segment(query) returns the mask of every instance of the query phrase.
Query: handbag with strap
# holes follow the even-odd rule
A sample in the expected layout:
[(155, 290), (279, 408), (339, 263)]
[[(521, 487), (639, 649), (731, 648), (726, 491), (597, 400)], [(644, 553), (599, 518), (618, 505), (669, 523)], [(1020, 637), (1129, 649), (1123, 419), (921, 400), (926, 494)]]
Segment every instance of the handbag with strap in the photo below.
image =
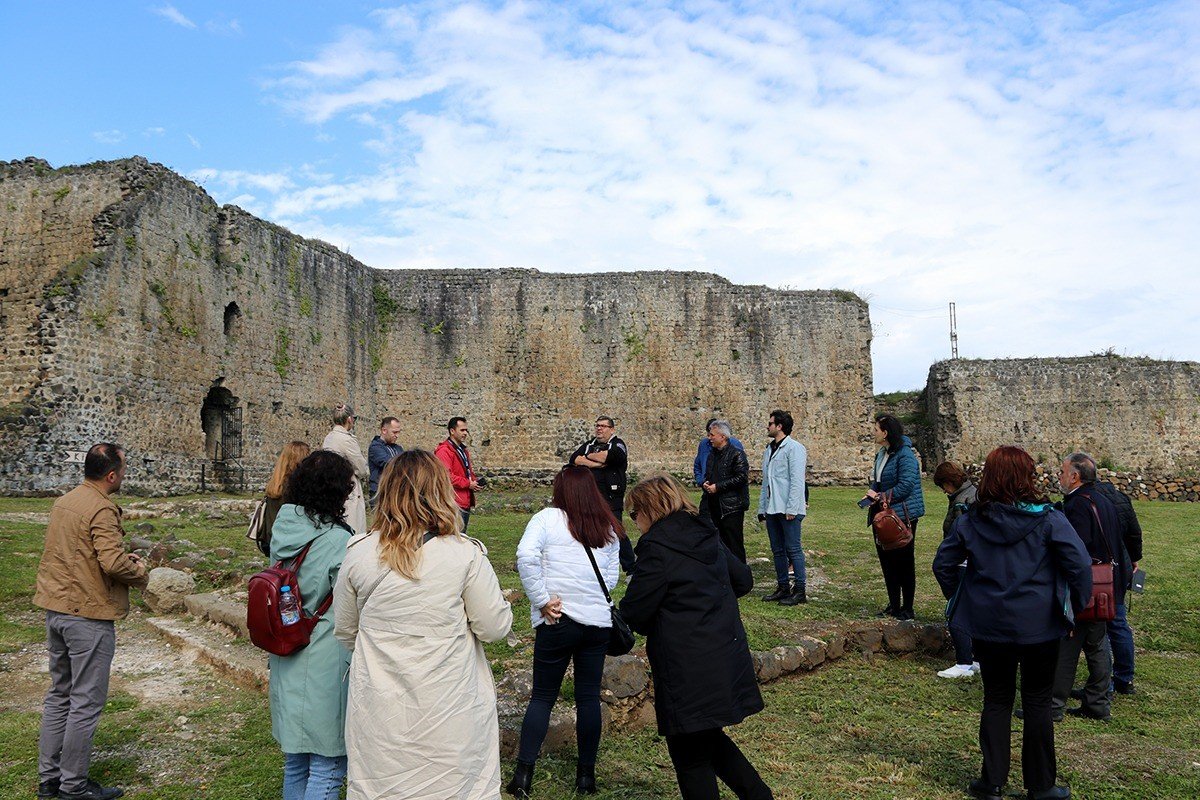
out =
[(1105, 548), (1108, 560), (1104, 561), (1093, 558), (1092, 571), (1092, 592), (1088, 604), (1075, 616), (1078, 622), (1106, 622), (1114, 620), (1116, 613), (1115, 570), (1115, 561), (1095, 505), (1091, 498), (1086, 498), (1091, 506), (1091, 510)]
[(605, 582), (602, 577), (591, 549), (583, 544), (584, 548), (609, 607), (611, 619), (610, 636), (607, 654), (611, 656), (625, 655), (631, 651), (635, 643), (634, 634), (614, 604)]
[(880, 509), (871, 520), (871, 524), (877, 544), (885, 551), (903, 548), (912, 542), (913, 536), (911, 529), (907, 521), (907, 513), (903, 520), (890, 503), (887, 494), (880, 494), (879, 499)]

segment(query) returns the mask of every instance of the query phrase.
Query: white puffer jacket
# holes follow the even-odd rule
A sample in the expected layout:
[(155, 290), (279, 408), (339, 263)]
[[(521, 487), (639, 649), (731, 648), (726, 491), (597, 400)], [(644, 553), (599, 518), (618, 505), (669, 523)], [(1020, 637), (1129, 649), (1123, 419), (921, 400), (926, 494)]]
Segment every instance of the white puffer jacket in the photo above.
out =
[[(562, 600), (562, 610), (565, 615), (582, 624), (606, 628), (612, 626), (608, 606), (584, 547), (570, 533), (565, 512), (555, 508), (548, 508), (532, 516), (517, 547), (517, 567), (531, 606), (531, 621), (534, 628), (545, 621), (539, 609), (557, 594)], [(593, 549), (593, 555), (610, 591), (616, 585), (619, 575), (619, 542), (615, 539), (601, 548)]]

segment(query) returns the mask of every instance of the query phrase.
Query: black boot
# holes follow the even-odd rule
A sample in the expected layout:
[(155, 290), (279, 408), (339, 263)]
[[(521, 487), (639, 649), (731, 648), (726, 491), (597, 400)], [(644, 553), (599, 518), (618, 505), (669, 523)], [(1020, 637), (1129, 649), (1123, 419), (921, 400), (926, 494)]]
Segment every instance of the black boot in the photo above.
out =
[(789, 596), (780, 600), (779, 603), (782, 606), (793, 606), (807, 602), (806, 595), (806, 583), (797, 583)]
[(778, 585), (776, 591), (770, 594), (762, 596), (762, 600), (770, 602), (774, 602), (783, 600), (791, 595), (790, 583), (783, 583)]
[(597, 790), (594, 765), (587, 765), (577, 764), (576, 783), (575, 792), (581, 794), (596, 794)]
[(530, 794), (534, 769), (534, 765), (525, 763), (518, 761), (515, 768), (512, 779), (505, 787), (505, 791), (514, 797), (519, 798), (528, 798)]

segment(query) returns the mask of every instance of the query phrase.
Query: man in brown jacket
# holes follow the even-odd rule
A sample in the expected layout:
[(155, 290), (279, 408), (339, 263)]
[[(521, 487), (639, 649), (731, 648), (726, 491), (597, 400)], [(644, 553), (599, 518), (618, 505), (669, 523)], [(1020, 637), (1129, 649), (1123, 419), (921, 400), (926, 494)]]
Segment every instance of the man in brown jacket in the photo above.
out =
[(102, 443), (91, 447), (84, 462), (84, 483), (58, 499), (51, 510), (33, 603), (45, 609), (51, 685), (45, 700), (39, 742), (39, 797), (66, 800), (111, 800), (124, 794), (120, 788), (106, 788), (88, 778), (92, 739), (107, 697), (110, 670), (115, 648), (114, 620), (126, 617), (129, 607), (128, 586), (145, 587), (148, 569), (140, 558), (124, 551), (120, 509), (109, 497), (120, 490), (126, 467), (124, 451), (116, 444)]

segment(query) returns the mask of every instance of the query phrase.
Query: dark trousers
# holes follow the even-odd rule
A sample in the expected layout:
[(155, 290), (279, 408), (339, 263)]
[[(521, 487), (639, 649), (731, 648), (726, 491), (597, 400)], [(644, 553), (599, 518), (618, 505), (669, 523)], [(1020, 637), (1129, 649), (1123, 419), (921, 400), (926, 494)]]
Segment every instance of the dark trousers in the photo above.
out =
[(1118, 687), (1130, 685), (1134, 682), (1135, 672), (1135, 652), (1132, 632), (1127, 620), (1127, 603), (1116, 604), (1116, 612), (1114, 620), (1107, 623), (1107, 630), (1111, 648), (1113, 665), (1112, 669), (1114, 682)]
[(666, 735), (666, 741), (683, 800), (718, 800), (720, 796), (717, 783), (718, 778), (728, 786), (740, 800), (773, 800), (772, 792), (736, 745), (720, 728), (693, 733)]
[(1081, 651), (1085, 654), (1088, 670), (1088, 675), (1082, 707), (1098, 715), (1107, 715), (1110, 711), (1110, 691), (1112, 680), (1112, 658), (1107, 637), (1107, 622), (1077, 622), (1073, 636), (1063, 638), (1060, 644), (1057, 672), (1053, 688), (1053, 710), (1060, 712), (1065, 708), (1075, 677)]
[(594, 766), (601, 734), (600, 685), (610, 632), (609, 628), (584, 625), (563, 614), (558, 623), (537, 625), (535, 636), (531, 698), (522, 724), (517, 761), (529, 764), (535, 763), (547, 733), (552, 708), (558, 696), (568, 663), (574, 662), (574, 684), (578, 762), (582, 766)]
[(913, 535), (913, 540), (904, 547), (891, 550), (886, 550), (876, 545), (877, 553), (881, 566), (890, 607), (894, 610), (912, 611), (915, 591), (915, 536), (919, 519), (913, 519), (908, 523)]
[(62, 793), (80, 793), (84, 791), (89, 768), (93, 737), (107, 698), (111, 665), (115, 650), (115, 630), (113, 621), (90, 619), (49, 611), (45, 614), (51, 686), (45, 698), (39, 740), (39, 781), (60, 780)]
[(1022, 705), (1024, 716), (1022, 748), (1022, 771), (1026, 790), (1031, 793), (1045, 790), (1055, 785), (1056, 769), (1053, 722), (1051, 716), (1051, 696), (1059, 652), (1059, 639), (1028, 645), (1005, 642), (992, 642), (975, 639), (974, 644), (975, 654), (979, 661), (984, 692), (983, 705), (980, 721), (980, 743), (983, 759), (981, 778), (985, 783), (1002, 786), (1007, 782), (1011, 759), (1011, 717), (1014, 703), (1017, 668), (1020, 667)]
[(717, 518), (714, 522), (719, 532), (722, 541), (734, 556), (743, 563), (747, 561), (744, 543), (744, 526), (745, 512), (739, 511)]
[(462, 520), (462, 532), (465, 534), (467, 530), (471, 513), (469, 509), (464, 509), (460, 508), (460, 512)]
[[(961, 665), (970, 665), (973, 661), (972, 636), (952, 620), (948, 626), (955, 652), (956, 664)], [(958, 583), (956, 587), (961, 584), (965, 576), (966, 566), (959, 566), (958, 571)]]

